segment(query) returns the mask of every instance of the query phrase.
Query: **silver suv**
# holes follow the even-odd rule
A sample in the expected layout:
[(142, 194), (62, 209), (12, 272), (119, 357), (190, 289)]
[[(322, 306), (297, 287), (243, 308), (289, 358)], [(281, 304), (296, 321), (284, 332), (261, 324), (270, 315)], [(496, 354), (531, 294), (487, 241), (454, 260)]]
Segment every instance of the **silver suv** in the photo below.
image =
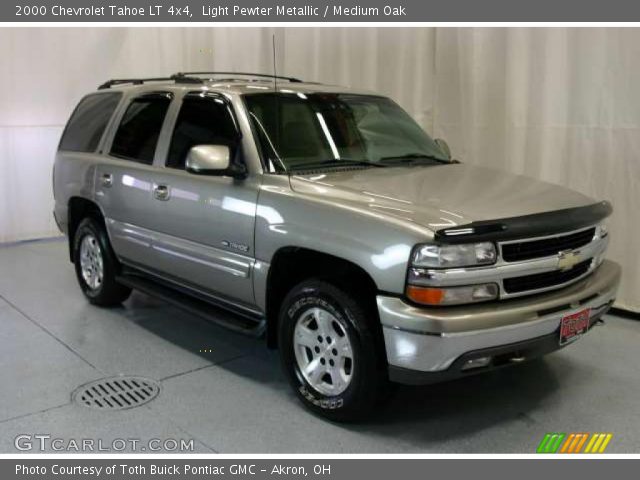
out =
[(609, 239), (605, 222), (612, 207), (560, 186), (452, 160), (445, 142), (431, 139), (395, 102), (379, 94), (264, 75), (195, 72), (166, 78), (111, 80), (80, 101), (63, 133), (54, 167), (55, 217), (60, 229), (69, 236), (69, 251), (82, 290), (90, 302), (104, 307), (124, 302), (133, 288), (157, 296), (241, 333), (265, 337), (268, 346), (279, 349), (284, 368), (300, 400), (313, 411), (334, 420), (351, 420), (370, 413), (390, 382), (422, 384), (465, 376), (520, 362), (559, 349), (586, 334), (613, 303), (620, 278), (620, 266), (603, 258)]

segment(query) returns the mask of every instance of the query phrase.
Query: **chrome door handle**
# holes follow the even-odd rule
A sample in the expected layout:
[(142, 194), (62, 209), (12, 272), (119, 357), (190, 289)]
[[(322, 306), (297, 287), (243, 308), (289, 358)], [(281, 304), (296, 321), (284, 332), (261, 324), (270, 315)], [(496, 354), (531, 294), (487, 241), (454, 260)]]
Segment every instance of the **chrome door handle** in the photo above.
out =
[(113, 183), (113, 178), (112, 174), (111, 174), (106, 173), (102, 175), (101, 180), (102, 185), (107, 188), (111, 187)]
[(153, 189), (153, 193), (154, 197), (158, 200), (164, 201), (169, 200), (170, 196), (170, 191), (168, 186), (166, 185), (155, 185)]

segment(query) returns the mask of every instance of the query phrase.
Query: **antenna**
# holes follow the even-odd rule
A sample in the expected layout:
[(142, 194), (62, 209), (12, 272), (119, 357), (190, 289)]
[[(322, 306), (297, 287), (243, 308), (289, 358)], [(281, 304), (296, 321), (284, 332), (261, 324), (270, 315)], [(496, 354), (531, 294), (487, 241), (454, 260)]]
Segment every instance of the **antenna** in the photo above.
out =
[[(275, 101), (275, 140), (276, 148), (280, 149), (280, 132), (281, 128), (280, 121), (280, 103), (279, 94), (277, 86), (277, 78), (276, 55), (276, 46), (275, 33), (272, 36), (273, 64), (273, 77)], [(276, 156), (280, 157), (279, 156), (276, 149)]]
[(277, 95), (277, 78), (276, 57), (276, 47), (275, 34), (273, 34), (272, 37), (273, 62), (273, 73), (274, 89)]

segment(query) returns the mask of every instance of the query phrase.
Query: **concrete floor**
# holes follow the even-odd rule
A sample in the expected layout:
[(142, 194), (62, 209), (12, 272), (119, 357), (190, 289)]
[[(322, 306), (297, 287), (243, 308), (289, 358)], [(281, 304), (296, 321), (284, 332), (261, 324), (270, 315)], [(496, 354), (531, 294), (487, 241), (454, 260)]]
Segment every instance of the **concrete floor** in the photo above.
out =
[[(280, 370), (277, 353), (268, 351), (261, 341), (234, 334), (146, 296), (135, 293), (121, 308), (101, 309), (87, 304), (80, 291), (63, 240), (0, 246), (0, 453), (15, 453), (14, 438), (21, 434), (50, 434), (53, 438), (72, 439), (92, 438), (109, 444), (114, 439), (194, 439), (196, 452), (252, 453), (287, 452), (377, 453), (497, 453), (512, 452), (533, 453), (546, 432), (610, 432), (614, 434), (607, 453), (640, 452), (640, 374), (640, 322), (607, 315), (605, 327), (599, 327), (576, 345), (529, 364), (432, 387), (400, 387), (387, 406), (366, 424), (344, 426), (329, 423), (308, 414), (294, 397)], [(161, 381), (161, 394), (146, 406), (119, 412), (102, 412), (77, 406), (70, 401), (71, 392), (78, 386), (92, 380), (119, 374), (142, 375)]]

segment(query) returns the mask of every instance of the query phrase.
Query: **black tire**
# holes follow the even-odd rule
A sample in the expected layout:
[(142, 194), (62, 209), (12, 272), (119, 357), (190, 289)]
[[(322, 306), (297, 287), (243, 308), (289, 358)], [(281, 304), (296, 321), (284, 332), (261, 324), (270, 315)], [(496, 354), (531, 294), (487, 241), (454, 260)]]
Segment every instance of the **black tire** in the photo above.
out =
[[(116, 276), (119, 265), (111, 246), (106, 232), (103, 226), (92, 218), (84, 218), (76, 230), (73, 241), (73, 256), (77, 278), (82, 291), (90, 303), (101, 306), (112, 306), (120, 304), (130, 296), (131, 289), (116, 282)], [(90, 285), (83, 274), (81, 258), (81, 247), (85, 238), (95, 249), (95, 254), (102, 258), (102, 275), (100, 281)]]
[[(366, 418), (385, 397), (387, 382), (386, 358), (381, 348), (379, 325), (373, 319), (377, 318), (362, 300), (358, 300), (341, 288), (322, 280), (308, 280), (294, 287), (284, 299), (279, 314), (279, 350), (283, 367), (297, 395), (306, 407), (316, 414), (334, 421), (343, 422), (357, 421)], [(325, 344), (326, 351), (316, 351), (322, 344), (315, 345), (312, 352), (310, 347), (302, 346), (293, 340), (299, 320), (302, 324), (314, 315), (311, 311), (316, 308), (331, 314), (333, 318), (325, 316), (338, 332), (347, 333), (353, 358), (349, 369), (343, 367), (341, 372), (350, 372), (350, 381), (344, 382), (344, 376), (339, 376), (337, 384), (348, 385), (345, 390), (334, 395), (319, 391), (305, 378), (296, 355), (303, 355), (302, 362), (325, 361), (333, 355), (334, 350), (329, 350), (330, 342)], [(338, 336), (331, 342), (342, 342), (344, 337)], [(339, 363), (348, 367), (348, 359), (342, 359)], [(338, 374), (325, 374), (327, 381)], [(314, 319), (308, 325), (312, 329)], [(340, 324), (335, 326), (334, 319)], [(333, 389), (332, 385), (325, 386)]]

